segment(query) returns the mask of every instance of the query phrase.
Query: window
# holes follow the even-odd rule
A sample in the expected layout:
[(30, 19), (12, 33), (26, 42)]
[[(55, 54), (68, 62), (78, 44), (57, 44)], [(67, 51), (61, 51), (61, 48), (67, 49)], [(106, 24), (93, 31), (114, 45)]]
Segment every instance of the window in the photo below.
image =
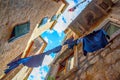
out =
[(60, 61), (59, 68), (56, 78), (56, 79), (60, 78), (61, 75), (64, 75), (68, 72), (73, 69), (74, 65), (74, 57), (73, 52), (72, 54), (61, 62)]
[(31, 44), (28, 50), (28, 55), (26, 56), (30, 56), (33, 55), (39, 51), (43, 44), (43, 42), (40, 37), (37, 38), (33, 40), (35, 41), (31, 42)]
[(100, 4), (100, 8), (101, 6), (104, 10), (108, 9), (109, 6), (104, 2)]
[(47, 23), (48, 21), (48, 17), (46, 17), (42, 19), (38, 27), (38, 28), (43, 25)]
[(69, 59), (68, 57), (67, 67), (67, 71), (70, 71), (74, 66), (74, 57), (72, 55)]
[(105, 11), (109, 11), (110, 10), (112, 5), (113, 5), (113, 2), (110, 0), (101, 0), (103, 1), (100, 0), (99, 6), (105, 10)]
[(16, 25), (13, 30), (10, 38), (8, 41), (9, 42), (11, 42), (20, 37), (26, 34), (30, 31), (30, 22), (28, 22), (18, 25)]
[(119, 25), (114, 24), (110, 22), (109, 22), (104, 26), (103, 30), (104, 29), (110, 37), (116, 32), (120, 29)]

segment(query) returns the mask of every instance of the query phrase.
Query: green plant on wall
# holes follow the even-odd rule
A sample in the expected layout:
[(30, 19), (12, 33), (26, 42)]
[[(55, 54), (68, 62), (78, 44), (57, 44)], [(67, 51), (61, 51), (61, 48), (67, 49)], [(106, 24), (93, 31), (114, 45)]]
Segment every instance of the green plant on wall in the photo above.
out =
[(51, 76), (48, 76), (47, 80), (55, 80), (55, 77)]

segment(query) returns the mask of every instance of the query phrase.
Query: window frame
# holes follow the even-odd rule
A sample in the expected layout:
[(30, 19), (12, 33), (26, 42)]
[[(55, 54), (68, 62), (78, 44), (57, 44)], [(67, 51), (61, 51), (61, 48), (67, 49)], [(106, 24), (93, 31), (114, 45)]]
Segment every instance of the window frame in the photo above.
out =
[[(39, 53), (40, 52), (40, 48), (44, 45), (44, 43), (40, 37), (35, 38), (31, 43), (30, 46), (29, 56), (34, 55), (32, 54)], [(36, 47), (36, 43), (37, 39), (40, 43), (39, 42), (39, 47)], [(35, 49), (34, 47), (35, 45)]]
[[(107, 28), (109, 29), (108, 27), (111, 25), (113, 25), (120, 28), (120, 25), (115, 23), (111, 21), (107, 22), (102, 28), (106, 31), (107, 32), (107, 29), (106, 30), (104, 29)], [(117, 37), (118, 33), (119, 35), (120, 29), (116, 31), (111, 35), (110, 34), (110, 39), (107, 41), (110, 41), (114, 39), (116, 35)]]
[(100, 4), (99, 5), (102, 9), (107, 10), (109, 7), (110, 6), (106, 4), (108, 3), (103, 2)]
[[(32, 56), (32, 55), (42, 53), (47, 44), (42, 38), (43, 37), (39, 36), (33, 40), (29, 43), (28, 49), (26, 51), (27, 55), (26, 53), (25, 57)], [(32, 50), (34, 44), (35, 45), (35, 39), (37, 39), (42, 42), (40, 43), (42, 44), (38, 50), (37, 49), (35, 53), (33, 52), (35, 49)]]
[[(117, 27), (120, 27), (120, 25), (118, 25), (110, 21), (111, 22), (107, 22), (109, 23), (105, 24), (103, 28), (107, 28), (111, 25), (113, 25)], [(108, 29), (104, 30), (107, 31), (107, 30)], [(114, 34), (114, 33), (113, 32), (113, 34)]]
[[(103, 21), (99, 26), (94, 29), (94, 30), (98, 30), (105, 27), (105, 25), (109, 24), (109, 23), (118, 27), (120, 27), (120, 21), (117, 19), (108, 17), (108, 18)], [(111, 35), (109, 41), (108, 39), (109, 42), (113, 40), (116, 36), (120, 34), (120, 30), (118, 30)]]
[[(68, 64), (68, 60), (72, 55), (74, 58), (74, 51), (72, 51), (69, 56), (66, 57), (66, 58), (59, 62), (59, 63), (61, 67), (61, 64), (65, 62), (65, 66), (64, 67), (65, 70), (64, 75), (67, 71), (68, 73), (67, 68)], [(58, 73), (60, 72), (62, 71), (58, 71)]]
[[(60, 68), (60, 63), (61, 63), (66, 59), (69, 60), (67, 59), (73, 55), (74, 59), (74, 63), (73, 68), (68, 71), (66, 70), (64, 71), (64, 75), (62, 75), (58, 78), (57, 77), (58, 73), (59, 75), (59, 68), (57, 73), (56, 76), (57, 80), (58, 79), (61, 78), (59, 79), (63, 78), (67, 78), (65, 77), (70, 76), (70, 73), (71, 75), (74, 71), (78, 70), (78, 55), (77, 57), (78, 53), (78, 49), (77, 51), (78, 46), (74, 46), (74, 48), (71, 52), (70, 50), (70, 54), (64, 58), (64, 59), (60, 60), (59, 65)], [(65, 69), (67, 66), (68, 65), (65, 65)], [(73, 53), (73, 54), (72, 55), (72, 53)]]

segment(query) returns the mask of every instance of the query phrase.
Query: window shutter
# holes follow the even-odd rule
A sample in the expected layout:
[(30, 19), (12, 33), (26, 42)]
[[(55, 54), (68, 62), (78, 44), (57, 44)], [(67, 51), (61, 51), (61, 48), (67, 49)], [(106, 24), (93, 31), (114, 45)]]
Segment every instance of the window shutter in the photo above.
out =
[(26, 23), (18, 25), (15, 26), (12, 32), (10, 39), (9, 38), (8, 42), (11, 42), (20, 37), (26, 34), (30, 31), (30, 22), (26, 22)]

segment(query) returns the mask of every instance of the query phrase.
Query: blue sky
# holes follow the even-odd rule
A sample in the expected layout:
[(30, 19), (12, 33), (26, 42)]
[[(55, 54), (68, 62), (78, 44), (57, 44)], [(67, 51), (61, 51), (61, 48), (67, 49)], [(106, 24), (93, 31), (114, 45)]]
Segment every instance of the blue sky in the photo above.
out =
[(64, 32), (58, 33), (57, 31), (53, 30), (48, 30), (41, 35), (43, 39), (44, 37), (45, 40), (48, 44), (45, 50), (46, 51), (55, 47), (61, 44), (61, 40), (63, 39), (65, 35)]
[[(65, 36), (64, 32), (63, 32), (68, 26), (77, 16), (85, 7), (91, 0), (88, 0), (82, 4), (78, 6), (78, 8), (73, 12), (68, 12), (68, 9), (71, 8), (80, 2), (84, 0), (65, 0), (70, 4), (63, 14), (58, 18), (57, 23), (54, 27), (53, 30), (48, 30), (46, 31), (41, 35), (48, 44), (45, 50), (46, 51), (55, 47), (61, 44), (61, 43)], [(48, 66), (53, 60), (55, 56), (54, 52), (53, 54), (52, 52), (49, 56), (45, 56), (45, 58), (44, 58), (42, 66), (38, 67), (39, 68), (34, 68), (28, 79), (29, 80), (45, 80), (45, 77), (49, 70), (49, 66)]]
[[(44, 52), (53, 48), (61, 44), (61, 43), (65, 36), (64, 32), (58, 33), (57, 31), (53, 30), (48, 30), (41, 35), (42, 37), (48, 44), (44, 51)], [(44, 79), (46, 75), (49, 70), (49, 67), (48, 66), (50, 62), (54, 59), (55, 55), (56, 54), (52, 53), (48, 56), (44, 56), (46, 57), (44, 58), (42, 66), (38, 67), (40, 68), (36, 68), (32, 71), (31, 75), (30, 75), (28, 80), (44, 80)]]

